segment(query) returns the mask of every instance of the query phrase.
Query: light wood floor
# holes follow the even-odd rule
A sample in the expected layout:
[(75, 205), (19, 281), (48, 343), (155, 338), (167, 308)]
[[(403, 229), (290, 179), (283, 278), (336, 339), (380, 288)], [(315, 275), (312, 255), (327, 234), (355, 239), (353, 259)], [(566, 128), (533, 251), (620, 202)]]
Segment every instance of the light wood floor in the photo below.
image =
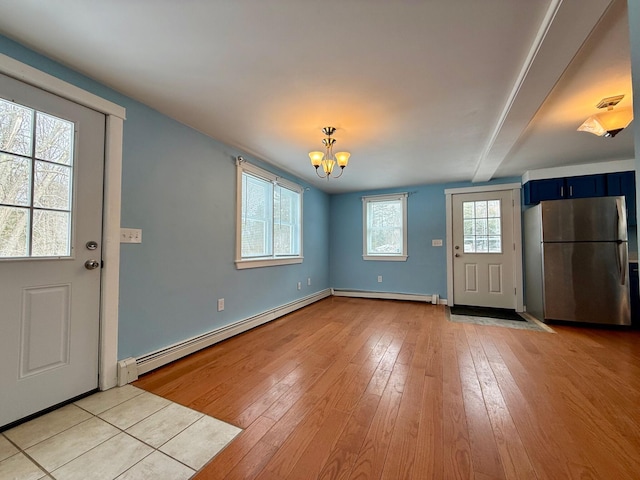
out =
[(555, 325), (556, 334), (447, 322), (445, 307), (421, 303), (343, 298), (328, 298), (280, 319), (202, 351), (142, 377), (135, 385), (245, 429), (236, 439), (195, 477), (199, 479), (423, 479), (640, 479), (640, 332)]

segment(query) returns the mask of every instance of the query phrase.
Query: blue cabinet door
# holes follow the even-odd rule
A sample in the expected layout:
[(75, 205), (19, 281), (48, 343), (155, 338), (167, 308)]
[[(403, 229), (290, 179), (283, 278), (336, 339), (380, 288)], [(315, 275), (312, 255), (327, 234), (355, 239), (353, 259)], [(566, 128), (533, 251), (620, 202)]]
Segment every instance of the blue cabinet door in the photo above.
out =
[(606, 192), (606, 186), (605, 175), (601, 174), (597, 175), (588, 175), (584, 176), (568, 177), (565, 179), (566, 185), (564, 193), (564, 198), (576, 198), (599, 197), (605, 196)]
[(630, 171), (624, 172), (607, 174), (607, 196), (615, 196), (624, 195), (627, 208), (628, 225), (637, 225), (635, 176), (635, 172)]
[(530, 205), (534, 205), (544, 200), (555, 200), (563, 198), (565, 182), (562, 178), (555, 179), (533, 180), (526, 183), (524, 187), (525, 204)]

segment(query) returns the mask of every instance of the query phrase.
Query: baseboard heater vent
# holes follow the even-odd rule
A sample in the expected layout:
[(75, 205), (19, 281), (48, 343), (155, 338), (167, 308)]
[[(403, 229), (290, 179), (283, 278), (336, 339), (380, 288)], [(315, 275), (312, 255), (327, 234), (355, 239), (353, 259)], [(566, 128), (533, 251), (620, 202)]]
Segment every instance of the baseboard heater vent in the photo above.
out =
[(436, 304), (441, 304), (446, 305), (448, 300), (440, 298), (438, 294), (430, 295), (414, 294), (410, 294), (387, 292), (363, 291), (357, 290), (350, 290), (332, 289), (332, 293), (334, 296), (338, 296), (362, 298), (367, 298), (386, 299), (411, 301), (426, 302)]
[(139, 357), (135, 359), (135, 369), (131, 363), (131, 359), (122, 360), (118, 363), (119, 385), (123, 385), (138, 378), (138, 376), (160, 367), (185, 356), (246, 331), (273, 320), (318, 301), (331, 295), (331, 290), (327, 289), (314, 294), (237, 322), (175, 344)]

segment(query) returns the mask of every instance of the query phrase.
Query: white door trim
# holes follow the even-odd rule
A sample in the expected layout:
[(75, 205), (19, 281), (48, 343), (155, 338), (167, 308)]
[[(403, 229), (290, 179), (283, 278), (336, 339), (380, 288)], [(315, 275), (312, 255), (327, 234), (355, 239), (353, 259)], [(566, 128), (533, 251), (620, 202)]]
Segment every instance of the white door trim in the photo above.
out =
[(445, 189), (446, 201), (446, 241), (447, 249), (446, 253), (447, 273), (447, 302), (450, 306), (454, 305), (453, 264), (453, 252), (451, 247), (453, 243), (452, 200), (452, 195), (459, 194), (495, 191), (512, 190), (514, 203), (513, 214), (513, 237), (515, 245), (514, 272), (514, 284), (516, 287), (516, 301), (515, 310), (521, 313), (524, 309), (523, 298), (523, 270), (522, 247), (522, 231), (521, 184), (516, 183), (494, 185)]
[(117, 352), (120, 246), (119, 239), (120, 224), (123, 125), (126, 111), (123, 107), (93, 94), (5, 55), (0, 53), (0, 72), (25, 83), (97, 111), (106, 114), (104, 195), (103, 218), (103, 235), (102, 242), (104, 267), (101, 272), (100, 341), (99, 364), (99, 389), (104, 390), (117, 385)]

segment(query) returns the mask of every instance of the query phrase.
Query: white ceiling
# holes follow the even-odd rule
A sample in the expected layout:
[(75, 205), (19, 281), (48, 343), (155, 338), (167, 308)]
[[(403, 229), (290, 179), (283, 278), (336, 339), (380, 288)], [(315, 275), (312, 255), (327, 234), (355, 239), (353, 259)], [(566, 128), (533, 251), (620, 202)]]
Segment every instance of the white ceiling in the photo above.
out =
[[(626, 0), (268, 0), (68, 0), (52, 2), (37, 0), (3, 0), (0, 4), (0, 33), (5, 35), (206, 134), (293, 173), (330, 193), (453, 181), (483, 181), (541, 168), (634, 158), (632, 128), (609, 140), (576, 130), (602, 97), (626, 94), (621, 106), (631, 104), (631, 76)], [(336, 151), (351, 151), (351, 161), (340, 180), (317, 180), (306, 153), (321, 149), (322, 126), (336, 126)]]

